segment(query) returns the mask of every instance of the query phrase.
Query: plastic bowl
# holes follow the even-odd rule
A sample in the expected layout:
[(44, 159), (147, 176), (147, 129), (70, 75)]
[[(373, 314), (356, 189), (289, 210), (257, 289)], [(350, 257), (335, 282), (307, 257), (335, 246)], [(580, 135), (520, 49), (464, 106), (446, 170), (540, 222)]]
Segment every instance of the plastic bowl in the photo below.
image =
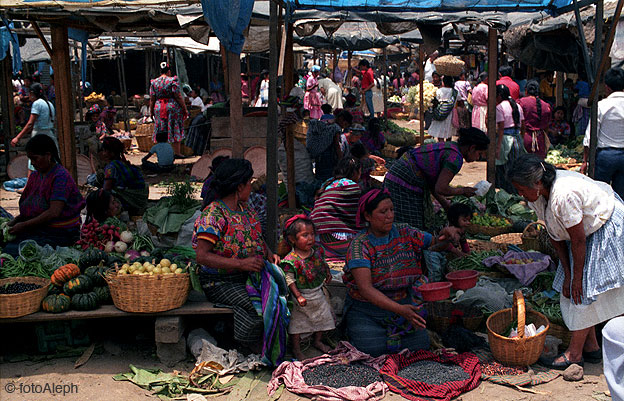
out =
[(475, 287), (477, 282), (479, 273), (475, 270), (458, 270), (460, 271), (451, 272), (445, 275), (446, 279), (452, 284), (452, 287), (456, 290), (466, 290)]
[(450, 293), (451, 283), (447, 282), (435, 282), (421, 285), (416, 289), (422, 294), (423, 300), (428, 301), (438, 301), (447, 299), (450, 297)]

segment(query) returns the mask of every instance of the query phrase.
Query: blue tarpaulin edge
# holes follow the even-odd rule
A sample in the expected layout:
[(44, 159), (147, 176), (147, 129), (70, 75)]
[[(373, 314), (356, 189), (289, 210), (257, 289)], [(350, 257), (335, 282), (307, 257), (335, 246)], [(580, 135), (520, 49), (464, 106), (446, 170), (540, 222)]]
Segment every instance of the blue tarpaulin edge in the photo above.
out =
[(221, 43), (227, 51), (238, 54), (242, 52), (243, 46), (245, 41), (244, 32), (249, 24), (253, 10), (254, 0), (201, 0), (201, 4), (205, 19)]

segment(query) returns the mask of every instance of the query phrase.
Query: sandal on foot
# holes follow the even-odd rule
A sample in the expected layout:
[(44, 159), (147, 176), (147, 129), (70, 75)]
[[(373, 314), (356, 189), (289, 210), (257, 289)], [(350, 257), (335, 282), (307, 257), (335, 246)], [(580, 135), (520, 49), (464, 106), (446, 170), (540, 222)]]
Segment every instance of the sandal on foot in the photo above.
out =
[[(560, 370), (564, 370), (568, 368), (571, 364), (576, 364), (580, 366), (584, 366), (584, 362), (583, 358), (577, 362), (570, 362), (564, 352), (554, 358), (547, 360), (540, 359), (540, 363), (545, 366), (552, 369)], [(563, 358), (563, 362), (554, 362), (561, 357)]]
[(583, 359), (589, 363), (596, 364), (601, 362), (602, 360), (602, 351), (603, 350), (599, 349), (594, 351), (588, 352), (583, 352)]

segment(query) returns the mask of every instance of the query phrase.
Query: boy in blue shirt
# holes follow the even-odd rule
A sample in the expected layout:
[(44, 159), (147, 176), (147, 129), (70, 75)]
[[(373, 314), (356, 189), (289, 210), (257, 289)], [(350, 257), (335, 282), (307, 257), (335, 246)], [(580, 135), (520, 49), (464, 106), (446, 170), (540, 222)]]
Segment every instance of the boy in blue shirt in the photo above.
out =
[[(174, 151), (172, 147), (168, 142), (168, 133), (163, 131), (156, 134), (156, 139), (157, 143), (151, 148), (149, 152), (142, 160), (142, 168), (147, 171), (158, 173), (164, 173), (172, 171), (174, 167)], [(147, 161), (153, 154), (157, 154), (157, 163)]]

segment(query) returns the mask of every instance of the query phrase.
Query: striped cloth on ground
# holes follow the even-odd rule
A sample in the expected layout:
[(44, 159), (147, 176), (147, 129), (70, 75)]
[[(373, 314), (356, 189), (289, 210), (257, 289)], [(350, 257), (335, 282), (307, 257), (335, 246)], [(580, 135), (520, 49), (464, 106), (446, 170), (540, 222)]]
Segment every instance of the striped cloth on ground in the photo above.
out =
[(315, 203), (314, 208), (310, 216), (315, 225), (317, 234), (325, 234), (338, 232), (355, 234), (357, 232), (356, 217), (361, 190), (357, 184), (351, 184), (333, 188), (326, 189)]
[[(454, 397), (478, 387), (481, 376), (481, 370), (478, 357), (472, 353), (465, 353), (454, 355), (442, 354), (444, 355), (437, 355), (429, 351), (417, 351), (398, 354), (389, 355), (380, 373), (391, 391), (395, 392), (410, 400), (417, 401), (422, 401), (422, 397), (431, 398), (447, 401)], [(422, 361), (427, 360), (443, 363), (459, 365), (470, 377), (469, 379), (444, 383), (439, 385), (434, 385), (403, 378), (397, 375), (400, 370), (418, 361)]]

